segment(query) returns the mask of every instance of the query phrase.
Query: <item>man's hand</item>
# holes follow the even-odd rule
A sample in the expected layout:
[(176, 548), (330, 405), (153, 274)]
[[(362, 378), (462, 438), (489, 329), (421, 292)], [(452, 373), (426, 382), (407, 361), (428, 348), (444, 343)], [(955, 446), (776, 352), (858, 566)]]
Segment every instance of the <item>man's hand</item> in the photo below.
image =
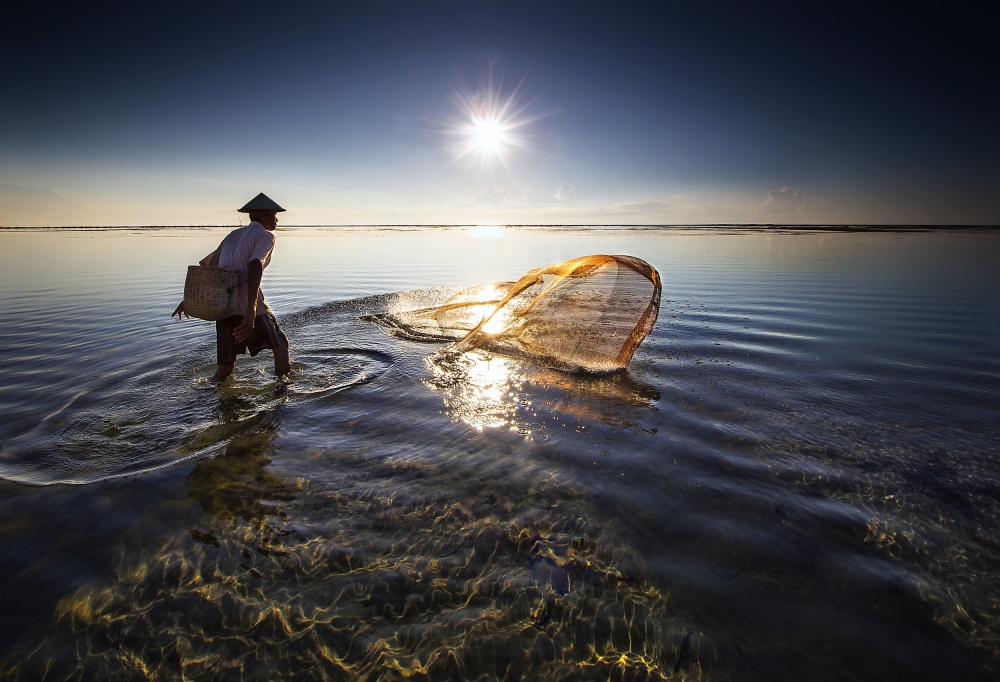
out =
[(234, 328), (233, 333), (234, 338), (238, 341), (243, 341), (249, 337), (254, 330), (255, 320), (255, 311), (249, 311), (243, 318), (242, 322)]
[(190, 316), (186, 313), (184, 301), (182, 300), (175, 310), (171, 315), (171, 318), (176, 315), (178, 318), (180, 320), (186, 317), (190, 320)]

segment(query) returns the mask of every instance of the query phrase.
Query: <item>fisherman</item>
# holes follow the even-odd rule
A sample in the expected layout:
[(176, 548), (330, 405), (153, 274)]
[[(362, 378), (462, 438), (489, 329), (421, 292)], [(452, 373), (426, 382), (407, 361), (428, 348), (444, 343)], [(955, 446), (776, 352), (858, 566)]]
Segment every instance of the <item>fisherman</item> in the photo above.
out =
[[(278, 222), (277, 213), (286, 210), (261, 192), (238, 211), (249, 214), (250, 223), (231, 232), (225, 237), (218, 248), (200, 261), (200, 265), (233, 268), (239, 271), (240, 284), (234, 303), (234, 315), (216, 321), (217, 343), (217, 369), (212, 381), (223, 382), (234, 371), (237, 355), (249, 352), (252, 357), (265, 348), (272, 348), (276, 375), (280, 378), (291, 372), (288, 340), (275, 319), (260, 288), (263, 272), (270, 261), (275, 241), (274, 231)], [(171, 316), (187, 316), (182, 300)]]

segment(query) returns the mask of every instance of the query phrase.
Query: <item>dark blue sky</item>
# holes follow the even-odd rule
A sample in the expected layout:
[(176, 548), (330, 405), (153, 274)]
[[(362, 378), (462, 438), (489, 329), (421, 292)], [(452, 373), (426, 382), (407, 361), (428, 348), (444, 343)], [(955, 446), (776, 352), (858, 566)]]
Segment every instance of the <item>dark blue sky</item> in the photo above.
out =
[(816, 8), (784, 3), (413, 2), (220, 4), (96, 2), (75, 8), (22, 6), (9, 11), (1, 27), (4, 101), (0, 117), (0, 224), (151, 224), (232, 223), (232, 209), (263, 189), (288, 207), (291, 223), (757, 223), (1000, 223), (998, 152), (995, 38), (1000, 27), (981, 4), (875, 8), (867, 3), (838, 3)]

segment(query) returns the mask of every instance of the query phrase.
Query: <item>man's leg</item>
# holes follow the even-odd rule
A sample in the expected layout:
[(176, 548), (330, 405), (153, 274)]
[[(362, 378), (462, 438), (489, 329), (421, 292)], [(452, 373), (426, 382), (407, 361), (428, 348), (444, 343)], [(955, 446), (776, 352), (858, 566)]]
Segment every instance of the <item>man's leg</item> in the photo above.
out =
[(217, 345), (217, 370), (211, 380), (218, 382), (222, 382), (233, 372), (240, 349), (237, 342), (233, 336), (233, 330), (242, 320), (242, 316), (231, 316), (231, 317), (216, 321)]
[(291, 372), (289, 344), (286, 336), (274, 316), (269, 312), (257, 317), (257, 322), (254, 333), (260, 336), (260, 346), (270, 348), (274, 356), (275, 375), (281, 379)]
[(218, 382), (222, 382), (231, 374), (235, 367), (235, 362), (228, 364), (219, 364), (212, 380)]
[(288, 346), (278, 346), (273, 349), (275, 368), (275, 374), (280, 378), (286, 376), (290, 371), (290, 356)]

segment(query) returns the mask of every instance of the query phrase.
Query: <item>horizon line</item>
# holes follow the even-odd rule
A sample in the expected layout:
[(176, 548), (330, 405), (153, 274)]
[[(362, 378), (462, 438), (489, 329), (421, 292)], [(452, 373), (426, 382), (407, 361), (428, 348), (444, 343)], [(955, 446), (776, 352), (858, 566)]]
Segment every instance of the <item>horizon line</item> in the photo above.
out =
[[(279, 228), (306, 228), (317, 227), (340, 228), (354, 227), (365, 228), (467, 228), (471, 227), (524, 228), (528, 227), (547, 228), (754, 228), (806, 230), (919, 229), (1000, 229), (1000, 224), (976, 223), (820, 223), (810, 224), (788, 223), (548, 223), (352, 223), (304, 223), (283, 225)], [(43, 225), (38, 226), (0, 225), (0, 230), (44, 229), (160, 229), (183, 228), (237, 228), (245, 225), (221, 224), (165, 224), (161, 225)]]

